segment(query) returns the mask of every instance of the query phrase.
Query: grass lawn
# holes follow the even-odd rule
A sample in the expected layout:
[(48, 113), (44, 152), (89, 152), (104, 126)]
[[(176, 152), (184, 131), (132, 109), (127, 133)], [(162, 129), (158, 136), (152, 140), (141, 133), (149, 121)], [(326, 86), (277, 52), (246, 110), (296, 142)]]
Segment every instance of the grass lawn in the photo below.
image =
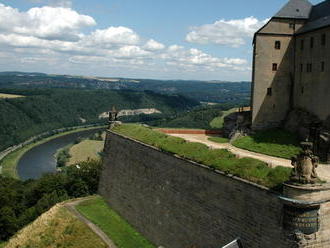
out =
[(92, 140), (88, 139), (84, 140), (78, 144), (74, 145), (70, 148), (69, 153), (71, 156), (67, 165), (70, 165), (75, 164), (79, 162), (88, 160), (89, 159), (98, 159), (99, 157), (99, 153), (102, 152), (104, 145), (104, 141)]
[(228, 138), (218, 137), (209, 137), (208, 140), (218, 143), (228, 143), (229, 141), (229, 139)]
[(119, 248), (155, 248), (156, 246), (151, 243), (147, 240), (140, 234), (127, 222), (109, 207), (101, 197), (95, 197), (94, 199), (88, 200), (79, 204), (76, 208), (79, 212), (103, 230), (108, 236), (115, 244)]
[(224, 118), (228, 115), (238, 110), (236, 109), (238, 108), (233, 108), (226, 111), (223, 111), (223, 115), (219, 117), (214, 118), (210, 123), (210, 126), (213, 128), (222, 128), (224, 123)]
[(87, 130), (100, 128), (98, 127), (90, 127), (88, 128), (81, 128), (65, 132), (51, 136), (34, 143), (32, 143), (21, 148), (9, 154), (0, 161), (0, 166), (2, 166), (2, 175), (6, 177), (10, 177), (14, 178), (19, 179), (16, 168), (19, 161), (24, 154), (28, 151), (34, 147), (47, 142), (48, 141), (56, 138), (62, 136), (76, 132)]
[(268, 155), (289, 159), (293, 156), (297, 155), (301, 150), (299, 143), (298, 137), (294, 134), (283, 130), (277, 129), (273, 129), (271, 130), (261, 131), (251, 136), (243, 137), (233, 142), (233, 145), (240, 148)]
[(0, 99), (3, 98), (15, 98), (26, 97), (21, 95), (10, 94), (0, 93)]
[(80, 248), (107, 248), (107, 246), (86, 224), (82, 222), (63, 206), (56, 206), (42, 215), (35, 221), (21, 230), (12, 238), (9, 241), (6, 248), (57, 248), (61, 247)]
[(4, 248), (6, 244), (5, 242), (0, 242), (0, 248)]
[(140, 125), (128, 124), (124, 124), (114, 128), (113, 131), (159, 148), (160, 149), (203, 164), (215, 169), (243, 178), (255, 183), (271, 188), (277, 187), (289, 179), (289, 176), (291, 172), (291, 168), (280, 167), (270, 168), (264, 162), (250, 158), (236, 158), (236, 156), (227, 150), (221, 149), (209, 149), (206, 145), (199, 143), (187, 142), (183, 139), (177, 137), (173, 137)]

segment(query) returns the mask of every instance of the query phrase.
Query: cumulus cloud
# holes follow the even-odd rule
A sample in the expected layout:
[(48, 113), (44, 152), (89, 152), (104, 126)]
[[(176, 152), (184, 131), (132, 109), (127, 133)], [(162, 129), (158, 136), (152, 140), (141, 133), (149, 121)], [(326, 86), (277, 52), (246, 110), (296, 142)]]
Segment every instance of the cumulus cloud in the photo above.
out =
[(12, 67), (23, 68), (35, 68), (34, 71), (40, 70), (38, 66), (44, 67), (48, 65), (52, 68), (66, 69), (71, 68), (93, 68), (99, 69), (103, 67), (103, 71), (110, 71), (115, 68), (126, 68), (122, 71), (152, 71), (157, 72), (162, 71), (171, 72), (178, 70), (187, 72), (228, 70), (249, 70), (246, 60), (239, 58), (222, 58), (216, 57), (194, 48), (189, 49), (178, 45), (171, 45), (167, 46), (151, 38), (140, 37), (133, 29), (122, 26), (112, 26), (87, 32), (86, 27), (96, 26), (96, 21), (90, 16), (80, 14), (68, 6), (56, 7), (48, 6), (31, 8), (25, 12), (0, 3), (0, 65), (5, 61), (15, 61)]
[(144, 47), (146, 50), (155, 51), (164, 49), (166, 47), (163, 44), (156, 41), (152, 39), (150, 39), (144, 46)]
[(139, 43), (140, 39), (138, 35), (133, 30), (126, 27), (118, 26), (120, 27), (110, 27), (106, 29), (102, 29), (102, 30), (99, 29), (93, 32), (89, 35), (83, 38), (82, 41), (83, 42), (90, 45), (99, 45), (105, 47), (111, 47), (115, 45), (134, 45)]
[(225, 45), (233, 47), (237, 47), (245, 44), (247, 38), (251, 38), (256, 31), (269, 20), (259, 20), (254, 17), (249, 17), (242, 19), (230, 20), (226, 20), (222, 19), (212, 24), (207, 24), (200, 26), (192, 28), (191, 32), (188, 33), (185, 40), (191, 43), (204, 44), (208, 44), (212, 43), (220, 45)]
[(0, 31), (32, 36), (45, 39), (54, 40), (77, 40), (83, 35), (79, 32), (82, 28), (96, 25), (95, 20), (91, 17), (86, 15), (82, 15), (71, 9), (59, 7), (49, 7), (47, 6), (39, 8), (32, 8), (26, 12), (20, 12), (19, 10), (0, 4)]

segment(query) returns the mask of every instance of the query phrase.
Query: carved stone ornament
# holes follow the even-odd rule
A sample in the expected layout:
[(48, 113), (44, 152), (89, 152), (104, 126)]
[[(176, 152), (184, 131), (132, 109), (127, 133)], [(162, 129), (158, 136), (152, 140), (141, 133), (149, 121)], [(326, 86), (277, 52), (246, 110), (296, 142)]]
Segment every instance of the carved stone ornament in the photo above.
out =
[(317, 165), (318, 167), (319, 158), (313, 154), (312, 150), (313, 144), (314, 143), (308, 142), (302, 142), (301, 145), (303, 149), (303, 150), (300, 154), (295, 157), (292, 157), (291, 162), (292, 166), (294, 167), (291, 175), (290, 179), (292, 182), (296, 182), (302, 184), (310, 184), (314, 183), (318, 181), (318, 177), (316, 171)]

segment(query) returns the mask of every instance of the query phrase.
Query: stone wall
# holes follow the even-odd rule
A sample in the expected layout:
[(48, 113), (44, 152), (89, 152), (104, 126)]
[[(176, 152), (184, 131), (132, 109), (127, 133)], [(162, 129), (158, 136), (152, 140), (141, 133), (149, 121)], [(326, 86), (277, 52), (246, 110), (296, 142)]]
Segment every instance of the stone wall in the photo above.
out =
[(146, 237), (157, 245), (161, 245), (167, 248), (218, 248), (238, 237), (242, 239), (243, 245), (250, 248), (257, 247), (294, 247), (282, 227), (282, 203), (278, 196), (264, 188), (235, 177), (228, 176), (204, 166), (163, 152), (149, 146), (108, 131), (105, 149), (105, 165), (100, 184), (100, 193), (108, 202), (110, 206), (124, 217)]

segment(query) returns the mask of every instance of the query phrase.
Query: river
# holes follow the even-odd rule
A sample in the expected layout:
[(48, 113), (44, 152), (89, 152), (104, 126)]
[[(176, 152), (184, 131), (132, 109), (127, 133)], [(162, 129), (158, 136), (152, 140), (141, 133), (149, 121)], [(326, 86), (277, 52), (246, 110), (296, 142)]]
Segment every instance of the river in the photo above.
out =
[(39, 145), (26, 152), (19, 161), (17, 166), (17, 170), (19, 177), (23, 180), (40, 178), (44, 173), (52, 173), (56, 172), (56, 160), (54, 156), (58, 149), (62, 148), (74, 142), (78, 138), (85, 138), (98, 131), (103, 129), (93, 129), (70, 134), (53, 139), (45, 143)]

